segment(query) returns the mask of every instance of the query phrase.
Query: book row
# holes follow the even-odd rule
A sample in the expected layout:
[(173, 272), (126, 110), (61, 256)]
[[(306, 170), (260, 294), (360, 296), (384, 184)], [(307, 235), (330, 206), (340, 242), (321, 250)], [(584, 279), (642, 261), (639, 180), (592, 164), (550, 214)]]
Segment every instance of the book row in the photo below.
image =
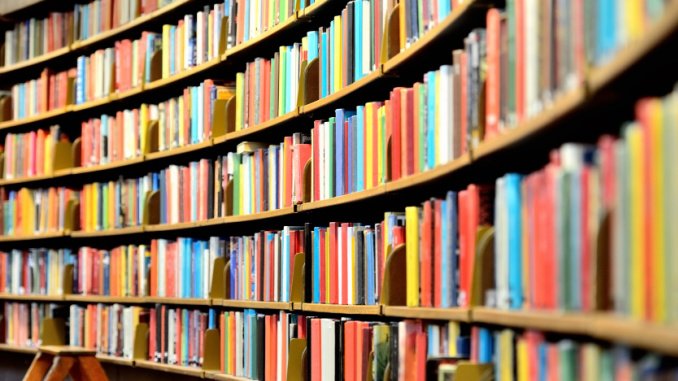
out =
[(66, 136), (61, 134), (59, 126), (54, 125), (47, 129), (41, 129), (24, 133), (12, 133), (5, 135), (4, 145), (2, 148), (4, 151), (4, 158), (3, 177), (6, 179), (47, 175), (53, 173), (54, 155), (54, 146), (60, 140), (67, 140)]
[(2, 207), (2, 230), (5, 235), (32, 235), (38, 233), (54, 233), (64, 231), (66, 224), (66, 209), (70, 200), (78, 198), (78, 192), (64, 187), (53, 187), (42, 189), (31, 189), (23, 188), (17, 191), (0, 189), (0, 196), (3, 200)]
[(196, 310), (169, 307), (164, 305), (156, 305), (149, 309), (149, 340), (148, 351), (149, 359), (155, 362), (188, 366), (201, 366), (205, 355), (203, 342), (206, 330), (218, 327), (216, 311), (211, 309), (207, 312)]
[(30, 249), (26, 251), (14, 250), (7, 252), (0, 252), (0, 293), (19, 295), (59, 295), (63, 293), (63, 287), (66, 265), (73, 263), (73, 259), (71, 251), (67, 249)]
[(58, 72), (54, 72), (49, 69), (44, 69), (39, 78), (22, 83), (12, 85), (11, 90), (11, 113), (14, 120), (35, 116), (46, 112), (63, 108), (72, 103), (73, 82), (76, 77), (76, 69), (72, 69)]
[(133, 354), (135, 329), (142, 319), (142, 314), (149, 314), (143, 307), (133, 306), (123, 306), (119, 304), (106, 305), (102, 304), (90, 304), (86, 306), (73, 305), (69, 306), (69, 322), (68, 341), (69, 345), (93, 349), (101, 354), (131, 359)]
[(68, 46), (76, 41), (82, 41), (101, 33), (121, 26), (133, 20), (142, 15), (148, 14), (172, 2), (172, 0), (97, 0), (84, 4), (73, 4), (73, 10), (63, 12), (53, 11), (43, 17), (33, 17), (17, 22), (11, 29), (4, 31), (4, 66), (8, 66), (32, 59)]
[(3, 304), (0, 314), (0, 336), (1, 342), (22, 347), (36, 347), (40, 344), (41, 338), (40, 334), (42, 322), (45, 318), (52, 317), (55, 306), (47, 304), (33, 303), (15, 303), (7, 302)]

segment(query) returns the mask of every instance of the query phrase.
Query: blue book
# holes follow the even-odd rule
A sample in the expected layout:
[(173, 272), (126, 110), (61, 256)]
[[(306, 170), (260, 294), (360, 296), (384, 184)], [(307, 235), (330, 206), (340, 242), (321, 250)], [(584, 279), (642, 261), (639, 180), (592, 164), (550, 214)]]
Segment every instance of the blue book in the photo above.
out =
[(321, 94), (321, 98), (326, 97), (328, 93), (327, 74), (328, 67), (327, 44), (327, 31), (323, 31), (321, 35), (321, 44), (322, 52), (320, 52), (320, 72)]
[[(110, 295), (110, 251), (105, 251), (103, 255), (103, 289), (103, 295)], [(49, 271), (45, 272), (49, 275)]]
[(346, 193), (344, 186), (344, 159), (345, 161), (344, 152), (345, 148), (344, 143), (344, 109), (336, 109), (335, 114), (336, 127), (335, 130), (335, 153), (336, 151), (335, 160), (336, 167), (335, 174), (335, 196), (340, 196)]
[(356, 134), (356, 142), (357, 140), (356, 149), (357, 150), (356, 157), (356, 174), (357, 178), (356, 183), (356, 191), (361, 191), (365, 189), (365, 176), (364, 172), (365, 164), (365, 154), (364, 137), (365, 133), (364, 112), (364, 106), (359, 105), (356, 110), (357, 119)]
[(599, 8), (596, 14), (598, 18), (598, 43), (597, 45), (599, 49), (596, 55), (599, 64), (602, 61), (608, 59), (613, 52), (616, 46), (617, 37), (616, 14), (617, 16), (615, 0), (598, 0)]
[(482, 327), (478, 329), (478, 362), (482, 364), (483, 363), (491, 363), (494, 350), (494, 339), (491, 331), (487, 328)]
[(243, 42), (249, 40), (249, 33), (250, 27), (249, 23), (250, 17), (250, 6), (251, 2), (247, 1), (245, 3), (244, 1), (245, 6), (244, 13), (245, 11), (244, 24)]
[(313, 296), (313, 303), (320, 303), (320, 243), (320, 227), (315, 227), (313, 231)]
[(425, 74), (427, 108), (426, 113), (426, 148), (427, 152), (426, 169), (433, 169), (436, 165), (436, 139), (435, 135), (436, 125), (435, 109), (437, 96), (436, 89), (435, 72), (431, 71)]
[(164, 191), (166, 188), (165, 182), (166, 170), (161, 170), (159, 178), (160, 182), (159, 187), (163, 191), (159, 192), (160, 196), (160, 223), (167, 223), (166, 207), (167, 203), (167, 192)]
[(444, 18), (450, 14), (451, 10), (451, 5), (449, 0), (438, 0), (438, 22), (442, 22)]
[(370, 229), (365, 229), (365, 244), (366, 248), (365, 252), (366, 258), (366, 289), (366, 305), (372, 305), (376, 304), (375, 293), (375, 265), (374, 234), (375, 236), (374, 230)]
[(173, 74), (176, 72), (176, 68), (179, 64), (175, 62), (176, 50), (176, 42), (175, 38), (176, 32), (176, 27), (171, 25), (170, 30), (170, 46), (169, 44), (170, 56), (169, 63), (170, 68), (169, 72), (171, 76)]
[(522, 262), (521, 255), (522, 251), (521, 194), (521, 176), (517, 174), (507, 174), (505, 177), (505, 189), (508, 225), (508, 262), (509, 274), (508, 278), (509, 288), (509, 299), (510, 307), (516, 309), (522, 308), (523, 295), (522, 292)]
[(215, 309), (211, 308), (209, 309), (208, 318), (208, 329), (215, 329), (217, 328), (216, 323), (218, 316)]
[(318, 57), (318, 32), (316, 31), (310, 31), (307, 33), (308, 49), (308, 62)]
[(188, 356), (189, 350), (188, 352), (189, 336), (189, 325), (190, 317), (188, 309), (184, 308), (184, 309), (179, 310), (182, 315), (182, 336), (181, 343), (182, 351), (181, 365), (188, 365), (189, 360)]
[[(76, 104), (81, 104), (85, 102), (85, 74), (86, 56), (80, 56), (77, 60), (77, 65), (76, 88)], [(20, 102), (20, 110), (22, 110), (23, 102)], [(23, 112), (20, 113), (23, 115)]]
[(200, 107), (199, 98), (199, 87), (190, 87), (191, 95), (191, 126), (190, 130), (191, 138), (191, 143), (194, 144), (200, 142), (199, 131), (200, 126), (198, 125), (199, 120), (199, 114), (202, 114), (202, 107)]
[(194, 297), (200, 298), (204, 297), (203, 281), (204, 277), (203, 272), (204, 251), (206, 248), (205, 241), (200, 240), (194, 243), (194, 247), (196, 247), (193, 259), (193, 261), (196, 265), (196, 271), (194, 291)]
[(354, 82), (357, 81), (363, 77), (362, 70), (362, 35), (365, 31), (363, 29), (363, 22), (362, 1), (355, 1), (354, 28), (354, 56), (355, 60), (354, 65)]

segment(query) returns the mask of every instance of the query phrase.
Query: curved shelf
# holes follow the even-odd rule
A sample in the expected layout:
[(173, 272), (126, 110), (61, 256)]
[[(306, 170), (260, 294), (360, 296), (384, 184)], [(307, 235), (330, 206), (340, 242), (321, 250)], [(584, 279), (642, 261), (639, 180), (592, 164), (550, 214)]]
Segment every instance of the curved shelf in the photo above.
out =
[(213, 139), (213, 144), (215, 145), (238, 140), (260, 132), (274, 128), (280, 125), (299, 118), (302, 115), (297, 107), (296, 109), (288, 113), (269, 120), (260, 124), (240, 130), (228, 133), (222, 136), (217, 137)]
[(145, 298), (136, 296), (110, 296), (90, 295), (68, 294), (63, 296), (65, 301), (87, 303), (120, 304), (141, 304), (145, 303)]
[(18, 353), (25, 354), (29, 354), (33, 355), (37, 353), (37, 348), (31, 347), (22, 346), (10, 344), (0, 343), (0, 351)]
[(173, 12), (191, 3), (193, 0), (176, 0), (176, 1), (152, 12), (136, 18), (129, 22), (112, 29), (97, 34), (87, 39), (76, 41), (67, 46), (46, 54), (27, 60), (22, 61), (12, 65), (0, 67), (0, 76), (8, 75), (20, 70), (39, 65), (45, 65), (50, 61), (55, 60), (69, 54), (90, 48), (104, 41), (112, 39), (119, 35), (136, 28), (140, 28), (146, 24), (152, 22)]
[(45, 121), (68, 114), (72, 111), (72, 105), (68, 105), (63, 108), (56, 109), (40, 114), (19, 119), (14, 119), (0, 122), (0, 131), (3, 130), (17, 127), (31, 124), (33, 123)]
[(576, 334), (579, 335), (587, 335), (590, 331), (593, 316), (579, 313), (568, 313), (556, 311), (537, 311), (515, 310), (501, 310), (493, 308), (481, 307), (477, 307), (472, 310), (472, 322), (491, 324), (509, 327), (541, 330), (551, 332)]
[(123, 228), (113, 229), (94, 231), (76, 231), (72, 232), (70, 236), (73, 238), (84, 238), (101, 237), (120, 236), (125, 235), (138, 234), (143, 233), (145, 227), (141, 226), (134, 226)]
[(131, 367), (135, 364), (133, 359), (124, 358), (116, 356), (101, 354), (96, 354), (96, 357), (100, 362), (123, 366), (127, 366)]
[(471, 310), (467, 308), (441, 308), (419, 307), (391, 306), (382, 306), (382, 314), (389, 317), (421, 319), (428, 320), (452, 320), (460, 322), (471, 322)]
[(293, 308), (292, 303), (288, 302), (278, 302), (256, 301), (239, 300), (223, 299), (213, 299), (213, 305), (217, 305), (229, 308), (248, 309), (263, 309), (270, 310), (291, 311)]
[(212, 304), (211, 299), (207, 298), (186, 298), (164, 297), (145, 297), (141, 299), (146, 303), (161, 304), (165, 304), (191, 306), (211, 306)]
[(39, 295), (35, 294), (21, 295), (12, 294), (0, 293), (0, 300), (16, 301), (21, 302), (57, 302), (65, 300), (62, 295)]
[(302, 106), (301, 109), (303, 114), (309, 114), (331, 106), (350, 96), (363, 90), (367, 87), (372, 85), (378, 81), (384, 78), (381, 68), (378, 68), (357, 81), (323, 98)]
[(148, 360), (134, 360), (134, 366), (141, 368), (148, 369), (176, 374), (185, 375), (195, 377), (202, 378), (204, 372), (201, 368), (159, 363)]
[(377, 316), (381, 314), (381, 305), (349, 305), (327, 304), (306, 303), (302, 303), (301, 310), (307, 312), (352, 315), (362, 315)]
[(226, 374), (219, 371), (205, 371), (204, 376), (205, 380), (206, 379), (225, 381), (251, 381), (250, 379)]
[(32, 235), (0, 235), (0, 243), (14, 242), (35, 241), (39, 241), (51, 239), (59, 238), (67, 236), (66, 232), (50, 232), (46, 233), (40, 233)]

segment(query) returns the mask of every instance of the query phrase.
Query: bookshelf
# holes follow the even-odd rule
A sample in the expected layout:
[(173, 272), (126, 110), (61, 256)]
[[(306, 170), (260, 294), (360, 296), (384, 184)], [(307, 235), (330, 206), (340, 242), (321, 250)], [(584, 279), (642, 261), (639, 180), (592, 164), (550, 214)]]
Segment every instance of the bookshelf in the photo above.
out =
[[(404, 203), (403, 194), (438, 195), (438, 186), (446, 182), (468, 185), (471, 179), (489, 175), (480, 173), (494, 157), (505, 157), (516, 150), (541, 143), (544, 135), (563, 130), (568, 122), (596, 112), (596, 105), (607, 100), (608, 90), (624, 81), (630, 73), (648, 67), (648, 57), (678, 34), (678, 2), (669, 2), (658, 22), (650, 27), (641, 40), (621, 49), (609, 62), (599, 67), (587, 68), (582, 83), (570, 91), (557, 95), (544, 110), (491, 139), (481, 141), (452, 161), (422, 172), (380, 184), (368, 189), (322, 200), (300, 202), (277, 209), (242, 215), (231, 215), (193, 222), (159, 224), (158, 211), (149, 200), (142, 204), (144, 223), (138, 226), (98, 231), (81, 231), (76, 222), (62, 232), (0, 237), (0, 246), (7, 247), (17, 243), (23, 246), (60, 245), (77, 248), (83, 244), (109, 246), (111, 240), (137, 242), (163, 237), (204, 236), (215, 231), (222, 235), (276, 229), (289, 222), (300, 224), (307, 221), (333, 221), (351, 208), (357, 210), (372, 203), (379, 208), (393, 200), (398, 205)], [(559, 310), (509, 310), (485, 307), (480, 304), (452, 308), (409, 307), (400, 302), (369, 305), (353, 305), (310, 303), (308, 295), (284, 301), (230, 300), (223, 294), (214, 297), (211, 290), (209, 298), (77, 295), (20, 295), (0, 294), (0, 301), (66, 304), (92, 304), (138, 306), (165, 305), (219, 311), (255, 310), (269, 314), (281, 313), (362, 320), (396, 321), (414, 319), (426, 321), (453, 321), (471, 326), (546, 332), (559, 336), (621, 344), (668, 356), (678, 356), (678, 341), (675, 324), (651, 323), (602, 311), (580, 312), (563, 312)], [(316, 119), (331, 115), (333, 109), (359, 105), (370, 99), (386, 99), (387, 90), (406, 82), (419, 60), (453, 40), (458, 46), (472, 26), (484, 25), (481, 17), (494, 2), (476, 0), (463, 3), (404, 51), (390, 52), (391, 41), (384, 41), (386, 60), (366, 76), (323, 98), (305, 94), (290, 112), (235, 132), (233, 115), (225, 116), (219, 134), (202, 142), (162, 151), (142, 153), (140, 157), (89, 167), (80, 167), (74, 158), (72, 168), (60, 169), (46, 175), (0, 180), (0, 187), (11, 189), (38, 184), (85, 183), (90, 176), (112, 178), (147, 167), (184, 163), (186, 157), (208, 156), (251, 139), (275, 140), (283, 131), (296, 132)], [(287, 42), (314, 23), (326, 24), (326, 18), (338, 9), (336, 2), (326, 0), (297, 11), (284, 22), (256, 37), (223, 52), (219, 57), (166, 78), (151, 81), (131, 90), (19, 120), (0, 122), (0, 133), (66, 120), (78, 120), (101, 110), (115, 110), (166, 91), (173, 91), (219, 71), (235, 72), (261, 51)], [(180, 0), (120, 27), (37, 58), (0, 69), (0, 77), (40, 65), (46, 65), (101, 46), (126, 33), (131, 33), (188, 9), (189, 2)], [(148, 328), (136, 327), (135, 340), (135, 358), (98, 355), (100, 361), (114, 365), (216, 380), (246, 380), (211, 369), (159, 363), (148, 360)], [(318, 66), (312, 61), (298, 87), (317, 91)], [(404, 268), (387, 270), (391, 273), (391, 298), (404, 299), (394, 282), (406, 272)], [(33, 354), (35, 349), (0, 343), (0, 351)], [(292, 276), (293, 289), (308, 280), (301, 266)], [(359, 211), (358, 219), (371, 211)], [(304, 185), (310, 188), (309, 178), (304, 178)], [(482, 265), (472, 271), (483, 272)]]

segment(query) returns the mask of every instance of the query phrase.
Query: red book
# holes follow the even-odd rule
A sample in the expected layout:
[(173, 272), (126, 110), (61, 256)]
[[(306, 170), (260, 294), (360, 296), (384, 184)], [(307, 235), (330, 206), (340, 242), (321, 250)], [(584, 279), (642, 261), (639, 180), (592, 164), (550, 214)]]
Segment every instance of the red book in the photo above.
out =
[(285, 174), (284, 179), (285, 192), (284, 193), (285, 197), (283, 207), (292, 207), (292, 172), (293, 168), (292, 159), (292, 145), (293, 143), (292, 136), (286, 136), (284, 139), (284, 160), (285, 165), (284, 174)]
[(470, 359), (471, 363), (478, 363), (479, 357), (479, 330), (480, 328), (476, 326), (472, 326), (471, 329), (471, 355)]
[(318, 132), (320, 127), (321, 121), (317, 119), (314, 123), (314, 127), (312, 130), (312, 151), (313, 157), (312, 161), (313, 177), (313, 200), (315, 201), (320, 200), (320, 178), (319, 151), (321, 143), (319, 141), (319, 136)]
[(645, 318), (649, 320), (654, 320), (653, 295), (652, 281), (654, 277), (654, 271), (653, 261), (656, 243), (653, 239), (654, 222), (655, 218), (652, 212), (655, 209), (654, 190), (656, 182), (652, 175), (654, 166), (652, 159), (655, 151), (652, 143), (652, 120), (653, 112), (652, 110), (654, 99), (649, 98), (639, 100), (636, 105), (636, 119), (639, 121), (642, 128), (643, 156), (642, 160), (643, 184), (648, 184), (645, 192), (643, 201), (645, 213), (642, 217), (644, 226), (643, 239), (645, 245), (643, 249), (644, 253), (644, 260), (645, 284), (640, 287), (644, 287), (645, 301)]
[(263, 106), (261, 114), (261, 118), (262, 122), (268, 121), (270, 118), (270, 82), (271, 60), (264, 60), (263, 71), (263, 98), (262, 100)]
[(166, 272), (165, 297), (175, 297), (176, 283), (175, 279), (176, 269), (176, 242), (172, 242), (166, 246), (165, 255), (165, 267), (169, 270)]
[(215, 87), (214, 82), (210, 79), (206, 79), (203, 84), (203, 97), (204, 101), (203, 108), (203, 113), (204, 117), (202, 129), (203, 129), (203, 139), (207, 139), (212, 136), (212, 128), (213, 106), (211, 98), (211, 90)]
[(165, 332), (167, 331), (167, 322), (166, 324), (167, 309), (165, 305), (161, 305), (161, 319), (160, 326), (161, 348), (159, 348), (160, 355), (159, 358), (161, 362), (166, 362), (167, 348), (168, 344), (165, 338), (166, 338)]
[(329, 237), (330, 241), (329, 245), (330, 253), (330, 298), (329, 302), (332, 304), (338, 304), (338, 278), (337, 274), (338, 266), (337, 239), (337, 223), (332, 221), (329, 225)]
[(470, 288), (470, 278), (471, 274), (469, 273), (470, 251), (471, 242), (469, 242), (470, 238), (469, 215), (469, 190), (463, 190), (458, 193), (458, 207), (459, 213), (458, 217), (459, 235), (459, 273), (460, 297), (460, 307), (465, 307), (468, 305), (468, 301)]
[(393, 248), (395, 248), (402, 244), (405, 244), (405, 236), (406, 231), (404, 226), (397, 226), (393, 228)]
[(391, 180), (398, 180), (401, 176), (401, 161), (402, 155), (398, 154), (402, 152), (401, 143), (402, 130), (401, 129), (401, 98), (402, 88), (396, 88), (391, 93), (390, 102), (390, 106), (387, 110), (389, 115), (388, 118), (390, 126), (391, 136)]
[(190, 167), (182, 167), (183, 183), (183, 194), (182, 192), (183, 200), (183, 220), (180, 222), (187, 222), (191, 220), (191, 196), (192, 198), (191, 189), (191, 174)]
[(277, 379), (277, 363), (278, 359), (277, 346), (277, 315), (272, 315), (270, 321), (270, 329), (271, 333), (270, 336), (270, 341), (268, 347), (268, 358), (266, 362), (270, 362), (271, 372), (271, 380)]
[(420, 82), (418, 82), (413, 85), (413, 107), (412, 111), (413, 125), (412, 141), (413, 161), (413, 173), (419, 173), (424, 163), (420, 162), (420, 140), (424, 139), (425, 142), (425, 136), (422, 136), (422, 127), (419, 122), (419, 115), (426, 111), (420, 109), (420, 102), (419, 102), (421, 90), (419, 89), (424, 85)]
[(421, 330), (420, 323), (412, 320), (406, 320), (406, 336), (405, 341), (406, 345), (405, 349), (404, 364), (399, 364), (404, 367), (405, 380), (418, 380), (418, 369), (416, 365), (417, 359), (417, 338), (418, 334)]
[(311, 381), (321, 381), (321, 366), (322, 362), (321, 343), (322, 345), (321, 338), (320, 319), (314, 317), (311, 321)]
[(351, 224), (347, 223), (341, 223), (341, 234), (343, 246), (341, 256), (342, 265), (342, 269), (343, 269), (341, 282), (342, 292), (342, 297), (339, 303), (344, 304), (348, 304), (349, 297), (348, 292), (348, 273), (349, 271), (348, 266), (348, 262), (350, 250), (349, 247), (350, 243), (349, 241), (348, 230)]
[(487, 137), (491, 138), (499, 133), (500, 94), (500, 53), (501, 47), (500, 41), (501, 13), (497, 8), (491, 8), (487, 14), (487, 32), (486, 36), (487, 46), (486, 50), (487, 54), (486, 95), (485, 99), (486, 103), (485, 108), (486, 113), (485, 132)]
[(356, 349), (356, 335), (355, 333), (357, 321), (347, 321), (344, 326), (344, 381), (357, 381), (355, 377), (356, 375), (356, 363), (355, 359)]
[(542, 225), (545, 232), (544, 237), (543, 249), (545, 252), (543, 267), (545, 284), (544, 283), (545, 298), (544, 302), (546, 308), (556, 308), (559, 285), (557, 281), (557, 253), (555, 245), (556, 215), (555, 195), (558, 182), (557, 178), (560, 164), (557, 152), (553, 151), (551, 161), (546, 167), (545, 172), (546, 190), (542, 199), (542, 207), (544, 211), (542, 214), (547, 221)]
[(416, 367), (417, 381), (426, 381), (426, 365), (427, 343), (427, 335), (424, 331), (420, 331), (416, 333)]
[(423, 204), (423, 215), (420, 224), (421, 233), (420, 248), (420, 256), (421, 260), (420, 273), (420, 295), (422, 307), (432, 307), (432, 302), (431, 298), (432, 294), (432, 236), (433, 211), (432, 209), (432, 201), (425, 201)]
[(320, 303), (327, 303), (326, 296), (326, 278), (327, 266), (328, 264), (326, 260), (326, 248), (325, 241), (326, 229), (321, 228), (319, 232), (320, 240)]
[(275, 379), (274, 372), (273, 364), (273, 360), (271, 354), (272, 348), (271, 350), (272, 343), (272, 339), (271, 337), (273, 332), (271, 323), (272, 315), (265, 315), (264, 320), (265, 320), (264, 339), (266, 344), (264, 345), (265, 353), (264, 370), (265, 380), (271, 380)]
[(442, 200), (436, 199), (434, 202), (434, 208), (433, 215), (434, 213), (433, 230), (433, 267), (434, 271), (433, 276), (433, 300), (434, 306), (438, 308), (442, 306), (442, 296), (441, 292), (442, 282), (442, 276), (441, 272), (442, 264)]
[(524, 32), (525, 26), (524, 13), (525, 15), (524, 0), (515, 0), (516, 31), (515, 35), (516, 41), (516, 50), (515, 65), (516, 69), (515, 78), (516, 104), (516, 109), (517, 123), (523, 120), (525, 116), (525, 67), (525, 36)]
[(404, 139), (402, 141), (402, 157), (406, 160), (402, 164), (402, 176), (408, 176), (414, 174), (415, 167), (414, 144), (415, 135), (414, 124), (414, 91), (412, 88), (404, 89), (404, 96), (402, 100), (402, 105), (401, 110), (402, 114), (401, 119), (403, 135)]
[(357, 321), (355, 329), (355, 349), (354, 353), (355, 361), (355, 370), (354, 379), (358, 381), (363, 380), (364, 370), (365, 365), (363, 359), (361, 352), (364, 345), (365, 335), (364, 337), (363, 330), (366, 323), (361, 321)]
[(283, 371), (281, 372), (282, 374), (281, 381), (286, 381), (287, 357), (287, 350), (284, 349), (286, 345), (288, 345), (286, 341), (288, 337), (288, 333), (287, 328), (289, 319), (287, 313), (283, 311), (280, 312), (281, 320), (281, 331), (280, 335), (283, 339), (284, 344), (283, 349), (278, 355), (280, 359), (279, 361), (282, 366)]

